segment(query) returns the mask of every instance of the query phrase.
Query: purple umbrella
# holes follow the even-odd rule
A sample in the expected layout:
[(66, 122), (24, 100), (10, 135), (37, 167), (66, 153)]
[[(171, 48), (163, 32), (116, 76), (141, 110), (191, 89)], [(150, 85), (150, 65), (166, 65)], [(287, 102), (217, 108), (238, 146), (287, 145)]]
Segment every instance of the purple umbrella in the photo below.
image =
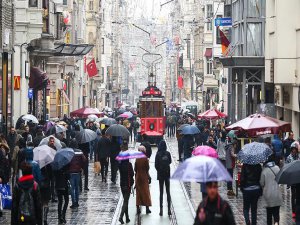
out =
[(206, 156), (196, 156), (186, 160), (181, 164), (178, 167), (172, 176), (172, 179), (179, 180), (185, 182), (199, 182), (204, 183), (211, 182), (228, 181), (232, 181), (232, 178), (220, 161), (218, 159)]
[(51, 121), (48, 121), (48, 122), (44, 124), (43, 130), (46, 132), (48, 132), (50, 128), (54, 127), (55, 123)]

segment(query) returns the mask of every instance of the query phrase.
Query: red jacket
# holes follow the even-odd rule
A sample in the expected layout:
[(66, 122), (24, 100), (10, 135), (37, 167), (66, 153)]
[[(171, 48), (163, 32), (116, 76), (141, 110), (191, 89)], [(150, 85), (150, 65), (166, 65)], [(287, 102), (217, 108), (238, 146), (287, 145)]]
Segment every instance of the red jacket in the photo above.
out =
[(81, 152), (83, 151), (75, 151), (75, 155), (72, 159), (70, 163), (69, 169), (69, 173), (80, 173), (84, 166), (87, 161), (87, 160), (83, 153)]

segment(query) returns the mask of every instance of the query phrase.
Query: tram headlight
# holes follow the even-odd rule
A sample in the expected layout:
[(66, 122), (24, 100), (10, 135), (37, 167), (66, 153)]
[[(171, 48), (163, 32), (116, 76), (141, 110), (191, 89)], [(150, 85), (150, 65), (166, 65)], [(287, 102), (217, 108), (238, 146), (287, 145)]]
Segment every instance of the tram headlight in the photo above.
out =
[(154, 130), (154, 124), (152, 122), (149, 127), (151, 129), (149, 130)]

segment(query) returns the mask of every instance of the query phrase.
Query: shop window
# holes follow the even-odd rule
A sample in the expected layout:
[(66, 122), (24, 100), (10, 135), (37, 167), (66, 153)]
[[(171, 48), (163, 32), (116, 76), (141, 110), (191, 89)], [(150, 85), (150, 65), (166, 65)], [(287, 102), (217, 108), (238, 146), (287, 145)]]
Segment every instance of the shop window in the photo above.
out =
[(212, 4), (207, 4), (206, 7), (206, 17), (208, 21), (206, 24), (207, 28), (207, 31), (212, 31), (213, 21), (213, 8)]
[(94, 10), (94, 2), (95, 1), (91, 0), (89, 2), (89, 10), (92, 11)]

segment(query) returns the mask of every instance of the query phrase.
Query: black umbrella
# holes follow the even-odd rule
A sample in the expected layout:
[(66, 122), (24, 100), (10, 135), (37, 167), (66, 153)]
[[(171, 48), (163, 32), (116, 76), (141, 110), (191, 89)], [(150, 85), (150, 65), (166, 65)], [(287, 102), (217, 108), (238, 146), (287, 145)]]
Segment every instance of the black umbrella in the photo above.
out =
[(109, 127), (105, 133), (107, 135), (115, 136), (126, 137), (130, 136), (130, 134), (127, 128), (122, 125), (118, 124), (114, 124)]
[(291, 185), (295, 184), (300, 183), (300, 161), (298, 160), (297, 160), (293, 162), (285, 165), (279, 172), (276, 177), (276, 181), (280, 184), (284, 184)]
[(79, 144), (81, 144), (93, 141), (94, 140), (98, 137), (97, 136), (96, 132), (93, 131), (89, 129), (83, 129), (83, 130), (77, 133), (76, 135), (76, 139)]
[(105, 126), (110, 126), (114, 124), (117, 124), (117, 121), (115, 119), (111, 118), (104, 118), (101, 122), (101, 123), (107, 125)]

